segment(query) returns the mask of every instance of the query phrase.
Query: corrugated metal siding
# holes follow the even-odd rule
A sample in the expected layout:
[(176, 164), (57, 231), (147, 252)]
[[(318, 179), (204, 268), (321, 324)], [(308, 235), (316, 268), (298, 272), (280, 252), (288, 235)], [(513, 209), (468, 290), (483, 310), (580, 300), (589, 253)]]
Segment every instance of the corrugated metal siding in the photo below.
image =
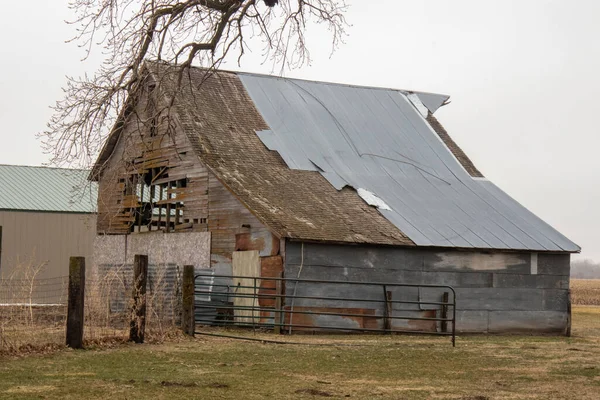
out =
[(0, 165), (0, 210), (23, 210), (57, 212), (67, 212), (90, 213), (95, 212), (97, 197), (97, 184), (86, 181), (89, 171), (84, 170), (6, 165)]
[(38, 264), (48, 262), (38, 278), (50, 278), (68, 275), (69, 256), (84, 256), (88, 265), (92, 265), (93, 242), (95, 237), (96, 215), (37, 212), (7, 211), (0, 211), (0, 226), (2, 226), (2, 250), (0, 268), (0, 275), (5, 277), (9, 276), (17, 265), (32, 262)]
[(577, 252), (580, 248), (486, 180), (476, 180), (471, 177), (425, 119), (402, 92), (396, 90), (367, 88), (244, 74), (238, 75), (271, 130), (259, 132), (259, 137), (269, 149), (278, 151), (288, 166), (293, 169), (318, 171), (339, 190), (345, 184), (370, 191), (390, 206), (391, 210), (380, 209), (381, 213), (418, 245), (423, 246)]

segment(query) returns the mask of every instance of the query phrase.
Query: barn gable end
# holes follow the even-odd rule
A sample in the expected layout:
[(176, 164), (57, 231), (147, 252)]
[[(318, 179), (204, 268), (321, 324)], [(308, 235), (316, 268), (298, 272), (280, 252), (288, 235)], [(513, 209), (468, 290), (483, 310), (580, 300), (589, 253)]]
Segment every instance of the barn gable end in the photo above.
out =
[(101, 235), (116, 235), (166, 233), (211, 232), (211, 267), (230, 269), (232, 252), (236, 250), (236, 237), (262, 238), (260, 243), (280, 240), (242, 204), (205, 165), (198, 157), (187, 136), (183, 132), (176, 118), (151, 117), (156, 109), (146, 88), (138, 98), (134, 109), (127, 115), (109, 156), (104, 161), (98, 178), (99, 184), (97, 233)]

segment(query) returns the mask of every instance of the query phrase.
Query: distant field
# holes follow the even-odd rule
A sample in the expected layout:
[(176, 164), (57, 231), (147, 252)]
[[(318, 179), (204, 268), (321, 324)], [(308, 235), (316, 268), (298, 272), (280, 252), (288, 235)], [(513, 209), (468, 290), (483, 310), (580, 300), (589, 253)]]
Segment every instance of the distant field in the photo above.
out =
[(299, 344), (271, 344), (202, 336), (192, 339), (183, 338), (162, 344), (152, 345), (123, 344), (111, 349), (93, 349), (81, 351), (64, 350), (48, 355), (37, 355), (13, 359), (0, 359), (0, 398), (5, 399), (163, 399), (318, 399), (327, 397), (337, 399), (453, 399), (458, 400), (535, 399), (570, 399), (597, 400), (600, 392), (600, 306), (573, 306), (573, 337), (498, 336), (490, 335), (461, 336), (457, 338), (457, 348), (452, 348), (448, 338), (416, 336), (374, 336), (370, 335), (330, 336), (277, 336), (273, 334), (244, 331), (227, 332), (263, 339), (291, 340)]
[(572, 303), (576, 305), (600, 305), (600, 279), (571, 279), (571, 289)]

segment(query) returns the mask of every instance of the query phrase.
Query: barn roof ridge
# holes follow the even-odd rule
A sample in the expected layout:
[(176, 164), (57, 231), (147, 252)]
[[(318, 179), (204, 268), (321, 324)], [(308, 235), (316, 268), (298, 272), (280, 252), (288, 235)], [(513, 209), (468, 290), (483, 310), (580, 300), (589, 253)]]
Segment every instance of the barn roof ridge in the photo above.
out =
[[(408, 94), (415, 93), (444, 97), (448, 99), (452, 96), (443, 93), (417, 90), (386, 86), (354, 84), (352, 83), (303, 78), (283, 76), (275, 74), (271, 74), (239, 70), (223, 69), (212, 69), (192, 64), (191, 69), (207, 72), (222, 73), (260, 77), (304, 82), (339, 86), (362, 89), (385, 90), (389, 90), (396, 91)], [(146, 65), (151, 65), (153, 64), (176, 68), (176, 66), (166, 62), (151, 60), (145, 60)]]

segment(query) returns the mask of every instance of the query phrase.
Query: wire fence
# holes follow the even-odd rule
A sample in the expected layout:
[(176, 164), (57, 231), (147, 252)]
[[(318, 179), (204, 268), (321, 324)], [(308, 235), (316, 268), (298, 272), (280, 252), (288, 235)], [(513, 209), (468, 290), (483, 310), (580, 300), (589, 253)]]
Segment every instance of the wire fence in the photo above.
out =
[(67, 310), (68, 277), (58, 277), (46, 279), (37, 278), (31, 279), (0, 279), (0, 351), (13, 351), (24, 347), (39, 346), (51, 346), (64, 341), (66, 314)]
[[(66, 335), (67, 305), (68, 297), (68, 276), (54, 278), (10, 279), (0, 279), (0, 353), (14, 353), (64, 346)], [(85, 285), (84, 316), (84, 342), (121, 341), (128, 339), (132, 298), (132, 272), (126, 267), (103, 272), (101, 278), (86, 278)], [(180, 278), (177, 274), (175, 279), (164, 271), (166, 268), (155, 268), (149, 277), (146, 299), (147, 308), (146, 331), (149, 337), (159, 338), (171, 332), (179, 322), (181, 305)]]

